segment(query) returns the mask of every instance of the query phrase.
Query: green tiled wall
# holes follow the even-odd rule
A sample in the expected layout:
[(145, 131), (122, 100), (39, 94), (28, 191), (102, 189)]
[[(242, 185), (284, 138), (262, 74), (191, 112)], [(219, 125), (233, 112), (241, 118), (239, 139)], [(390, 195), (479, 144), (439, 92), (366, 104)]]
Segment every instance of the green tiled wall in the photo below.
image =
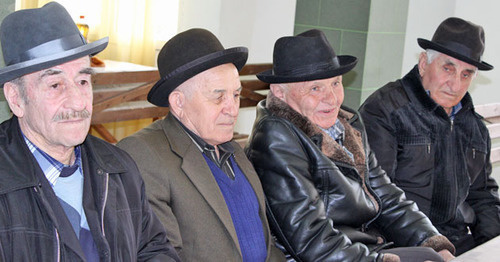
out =
[(406, 20), (408, 9), (408, 0), (297, 0), (296, 8), (295, 29), (294, 33), (298, 34), (309, 29), (316, 28), (323, 30), (338, 55), (355, 55), (358, 59), (358, 65), (350, 72), (344, 75), (345, 99), (344, 104), (357, 109), (367, 96), (387, 82), (395, 80), (401, 76), (401, 66), (403, 54)]
[(365, 63), (362, 92), (360, 102), (361, 103), (372, 93), (377, 89), (389, 82), (400, 78), (405, 72), (401, 72), (403, 56), (406, 26), (409, 0), (371, 0), (370, 16)]
[[(5, 16), (14, 11), (15, 7), (15, 0), (0, 0), (0, 22), (2, 21)], [(10, 111), (6, 102), (3, 95), (3, 91), (4, 90), (0, 89), (0, 122), (2, 122), (10, 117)], [(3, 55), (0, 47), (0, 68), (4, 66)]]

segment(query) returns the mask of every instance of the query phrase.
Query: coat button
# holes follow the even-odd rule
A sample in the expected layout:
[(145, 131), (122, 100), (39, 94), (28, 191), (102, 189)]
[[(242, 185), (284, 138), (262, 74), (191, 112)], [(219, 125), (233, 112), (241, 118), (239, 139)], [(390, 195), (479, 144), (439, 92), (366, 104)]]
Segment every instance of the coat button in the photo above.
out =
[(97, 170), (97, 174), (100, 175), (101, 175), (105, 172), (101, 169), (99, 167)]

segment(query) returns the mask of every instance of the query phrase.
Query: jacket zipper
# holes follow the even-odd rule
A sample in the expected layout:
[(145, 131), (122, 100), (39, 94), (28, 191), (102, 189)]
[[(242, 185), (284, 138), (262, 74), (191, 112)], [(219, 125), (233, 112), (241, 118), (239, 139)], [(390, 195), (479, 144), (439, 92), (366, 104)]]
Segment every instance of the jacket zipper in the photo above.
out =
[[(57, 228), (54, 227), (54, 233), (56, 241), (57, 256), (56, 261), (59, 262), (61, 261), (61, 252), (60, 239), (59, 234)], [(34, 186), (33, 189), (34, 190), (36, 194), (38, 194), (40, 193), (37, 186)]]
[(450, 123), (451, 123), (450, 126), (450, 131), (453, 132), (454, 122), (454, 120), (451, 120)]
[[(362, 225), (361, 230), (362, 232), (366, 232), (368, 226), (374, 221), (378, 218), (382, 210), (381, 206), (382, 208), (381, 202), (379, 198), (371, 188), (367, 182), (366, 183), (367, 179), (365, 178), (365, 183), (364, 183), (367, 189), (373, 196), (375, 200), (379, 206), (379, 209), (376, 215), (370, 220)], [(354, 166), (346, 164), (339, 162), (333, 161), (335, 165), (352, 169), (356, 170)], [(368, 160), (366, 156), (365, 162), (366, 168), (367, 166), (366, 172), (369, 172)], [(359, 182), (363, 182), (364, 181), (360, 178), (358, 179), (362, 180)], [(365, 156), (368, 153), (366, 152), (365, 152)], [(369, 175), (365, 174), (367, 178), (368, 176)]]
[[(366, 232), (367, 229), (369, 225), (377, 219), (380, 215), (382, 211), (382, 205), (379, 197), (378, 196), (367, 182), (369, 176), (368, 174), (370, 171), (368, 160), (368, 153), (366, 150), (365, 144), (364, 142), (366, 138), (366, 134), (364, 132), (360, 132), (362, 137), (362, 141), (365, 155), (365, 161), (366, 171), (364, 183), (367, 189), (373, 196), (379, 207), (377, 214), (370, 220), (362, 225), (361, 230), (362, 232)], [(356, 113), (348, 122), (351, 124), (355, 122), (359, 117)], [(354, 166), (348, 165), (349, 168), (352, 168), (357, 171)], [(334, 162), (337, 166), (339, 164), (335, 162)], [(363, 182), (362, 178), (360, 182)], [(347, 165), (343, 165), (344, 167)]]
[(57, 260), (55, 261), (59, 262), (61, 261), (60, 258), (61, 254), (60, 253), (60, 241), (59, 234), (57, 228), (54, 228), (56, 240), (57, 246)]
[(109, 179), (109, 173), (104, 173), (105, 177), (105, 186), (104, 197), (101, 210), (101, 217), (102, 233), (104, 237), (105, 235), (104, 218), (105, 207), (106, 205), (108, 195)]

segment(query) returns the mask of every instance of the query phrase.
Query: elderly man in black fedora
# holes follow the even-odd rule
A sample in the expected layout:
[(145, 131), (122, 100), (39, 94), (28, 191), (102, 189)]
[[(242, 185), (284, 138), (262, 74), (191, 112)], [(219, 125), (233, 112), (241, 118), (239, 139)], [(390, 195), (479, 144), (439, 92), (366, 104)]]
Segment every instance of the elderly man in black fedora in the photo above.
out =
[(427, 51), (421, 53), (417, 65), (402, 79), (387, 84), (371, 95), (359, 109), (367, 127), (368, 139), (382, 167), (396, 184), (405, 191), (407, 198), (414, 200), (422, 211), (429, 217), (438, 230), (452, 241), (460, 254), (500, 234), (500, 203), (497, 183), (491, 178), (490, 147), (491, 143), (487, 129), (479, 116), (475, 113), (471, 97), (467, 91), (478, 70), (490, 70), (494, 67), (481, 60), (485, 45), (483, 28), (470, 22), (457, 18), (448, 18), (439, 25), (431, 41), (418, 38), (418, 44)]
[(118, 146), (124, 149), (135, 159), (144, 178), (148, 191), (149, 200), (160, 219), (167, 228), (168, 236), (184, 261), (284, 261), (284, 256), (274, 245), (266, 217), (264, 195), (258, 178), (251, 164), (238, 144), (232, 141), (234, 124), (238, 115), (241, 86), (238, 72), (246, 62), (249, 51), (244, 47), (224, 48), (212, 33), (204, 29), (190, 29), (175, 36), (164, 45), (158, 56), (158, 65), (161, 78), (149, 92), (148, 99), (152, 104), (169, 108), (169, 113), (165, 119), (157, 121), (135, 134), (120, 141)]
[(6, 99), (13, 114), (12, 118), (0, 124), (0, 261), (181, 261), (167, 238), (165, 230), (149, 206), (140, 174), (132, 159), (120, 149), (88, 134), (92, 109), (92, 94), (90, 56), (100, 52), (107, 46), (108, 39), (104, 38), (92, 43), (86, 43), (67, 11), (58, 3), (50, 3), (40, 8), (17, 11), (7, 16), (0, 25), (0, 38), (6, 67), (0, 68), (0, 81)]
[(269, 208), (269, 221), (278, 242), (291, 258), (301, 261), (441, 261), (442, 257), (453, 258), (454, 246), (435, 229), (427, 217), (419, 211), (414, 202), (406, 199), (402, 190), (396, 187), (380, 167), (366, 140), (364, 126), (357, 112), (342, 105), (344, 97), (342, 75), (351, 70), (357, 63), (357, 58), (346, 55), (337, 56), (322, 31), (313, 29), (298, 35), (278, 39), (274, 45), (273, 69), (256, 74), (259, 79), (271, 85), (267, 99), (257, 105), (257, 117), (245, 151), (255, 168), (263, 186)]

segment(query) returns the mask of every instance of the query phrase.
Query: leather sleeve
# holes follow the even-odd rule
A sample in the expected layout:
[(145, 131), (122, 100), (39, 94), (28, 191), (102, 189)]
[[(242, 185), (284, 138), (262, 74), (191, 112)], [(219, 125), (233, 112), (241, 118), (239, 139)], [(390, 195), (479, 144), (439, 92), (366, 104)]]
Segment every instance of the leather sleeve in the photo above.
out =
[(366, 246), (360, 243), (352, 244), (348, 237), (334, 228), (332, 220), (326, 217), (324, 205), (315, 186), (312, 176), (313, 172), (340, 172), (335, 165), (320, 167), (318, 171), (311, 168), (308, 146), (303, 142), (306, 136), (285, 120), (272, 117), (266, 117), (255, 126), (246, 151), (261, 180), (270, 210), (270, 223), (279, 241), (297, 261), (377, 261), (384, 258), (376, 253), (370, 252)]

